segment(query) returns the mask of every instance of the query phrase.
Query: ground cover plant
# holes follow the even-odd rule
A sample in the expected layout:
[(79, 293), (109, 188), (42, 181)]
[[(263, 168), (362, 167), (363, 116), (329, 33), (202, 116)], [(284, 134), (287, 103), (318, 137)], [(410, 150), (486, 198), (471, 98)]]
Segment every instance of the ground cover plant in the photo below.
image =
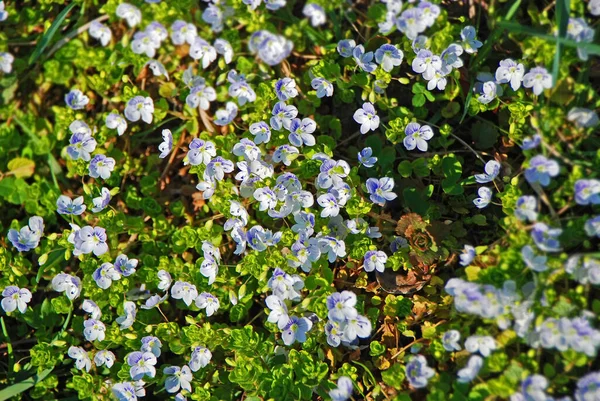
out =
[(599, 45), (595, 42), (600, 0), (506, 1), (176, 0), (8, 0), (0, 1), (0, 324), (0, 400), (390, 400), (600, 401), (599, 328), (600, 234)]

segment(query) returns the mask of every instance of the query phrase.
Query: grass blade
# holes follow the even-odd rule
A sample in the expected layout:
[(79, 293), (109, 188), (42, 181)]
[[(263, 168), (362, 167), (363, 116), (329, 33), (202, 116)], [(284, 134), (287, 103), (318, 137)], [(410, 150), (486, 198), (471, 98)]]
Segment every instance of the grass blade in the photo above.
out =
[(47, 369), (24, 380), (20, 382), (10, 386), (0, 391), (0, 401), (10, 400), (32, 387), (46, 378), (54, 368), (50, 368), (52, 369)]
[(43, 36), (38, 43), (29, 60), (29, 65), (33, 65), (39, 58), (49, 44), (52, 39), (62, 24), (65, 19), (67, 15), (78, 3), (73, 2), (65, 8), (57, 17), (48, 30)]
[[(556, 0), (555, 12), (555, 16), (556, 24), (558, 28), (558, 38), (564, 39), (566, 35), (569, 17), (569, 12), (570, 0)], [(557, 41), (555, 55), (552, 69), (553, 85), (557, 85), (562, 50), (563, 44), (559, 41)]]

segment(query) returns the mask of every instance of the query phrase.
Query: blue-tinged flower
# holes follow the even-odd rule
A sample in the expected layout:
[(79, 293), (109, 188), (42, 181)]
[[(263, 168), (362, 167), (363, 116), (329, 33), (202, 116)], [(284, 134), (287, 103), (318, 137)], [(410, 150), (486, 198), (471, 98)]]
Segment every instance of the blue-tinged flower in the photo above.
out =
[(474, 176), (476, 181), (481, 184), (491, 182), (497, 177), (500, 172), (501, 167), (500, 163), (494, 160), (489, 160), (485, 165), (484, 169), (485, 173), (483, 174), (477, 174)]
[(476, 255), (476, 251), (474, 247), (470, 245), (465, 245), (459, 257), (460, 261), (460, 265), (464, 267), (468, 266), (474, 259)]
[(387, 261), (387, 255), (382, 251), (367, 251), (364, 256), (363, 269), (367, 272), (371, 272), (375, 270), (381, 273), (383, 273), (385, 269), (385, 264)]
[(72, 276), (68, 274), (64, 273), (60, 273), (52, 279), (52, 287), (55, 291), (60, 292), (64, 292), (70, 300), (74, 300), (80, 295), (81, 287), (81, 280), (76, 276)]
[(544, 255), (535, 255), (534, 251), (532, 247), (527, 245), (522, 248), (521, 252), (523, 260), (527, 266), (534, 271), (539, 272), (543, 272), (548, 269), (547, 262), (547, 257)]
[(89, 98), (83, 94), (79, 89), (73, 89), (65, 95), (65, 102), (67, 106), (73, 110), (79, 110), (84, 108), (89, 102)]
[(549, 89), (553, 87), (553, 83), (552, 76), (545, 68), (541, 67), (535, 67), (523, 76), (523, 86), (526, 88), (532, 88), (534, 94), (539, 96), (545, 89)]
[(375, 131), (379, 127), (380, 119), (372, 103), (366, 101), (361, 108), (355, 111), (353, 117), (355, 121), (361, 125), (360, 131), (363, 135), (370, 131)]
[(542, 141), (542, 137), (538, 134), (534, 134), (533, 136), (524, 138), (521, 147), (524, 150), (531, 150), (536, 148), (540, 145)]
[(422, 1), (418, 5), (418, 7), (421, 11), (421, 17), (426, 26), (430, 27), (434, 25), (435, 21), (441, 12), (440, 7), (427, 1)]
[(453, 68), (460, 68), (464, 65), (463, 61), (460, 57), (463, 53), (464, 50), (461, 45), (454, 43), (448, 46), (441, 54), (440, 56), (442, 63), (442, 71), (449, 71)]
[(338, 257), (342, 258), (346, 256), (346, 246), (344, 241), (333, 237), (326, 236), (318, 238), (320, 251), (327, 254), (328, 260), (330, 263), (334, 263)]
[(165, 388), (168, 393), (175, 393), (182, 389), (186, 390), (191, 393), (192, 392), (191, 381), (193, 380), (193, 376), (190, 369), (186, 364), (182, 368), (175, 366), (169, 366), (163, 369), (163, 373), (167, 376), (165, 382)]
[(299, 151), (296, 147), (284, 144), (276, 148), (275, 152), (273, 154), (272, 160), (275, 162), (282, 162), (285, 166), (290, 166), (293, 161), (298, 157)]
[(333, 401), (345, 401), (349, 399), (352, 395), (353, 391), (353, 382), (349, 377), (345, 376), (340, 376), (337, 382), (337, 388), (333, 389), (334, 390), (329, 391), (329, 395)]
[(477, 355), (472, 355), (469, 359), (466, 366), (458, 371), (457, 376), (458, 376), (457, 381), (461, 383), (469, 383), (474, 380), (477, 376), (480, 370), (483, 365), (483, 358)]
[(14, 57), (11, 53), (5, 52), (0, 52), (0, 69), (3, 73), (7, 74), (11, 73), (12, 69), (12, 65), (14, 61)]
[(352, 39), (343, 39), (345, 40), (340, 40), (337, 45), (337, 50), (340, 55), (345, 58), (352, 57), (354, 48), (356, 47), (356, 42)]
[(433, 79), (435, 75), (435, 72), (441, 70), (442, 66), (442, 61), (440, 57), (433, 54), (430, 50), (421, 49), (417, 54), (415, 58), (412, 63), (412, 68), (414, 72), (422, 74), (424, 79), (429, 80)]
[(316, 27), (325, 24), (327, 19), (326, 18), (325, 10), (320, 6), (316, 4), (312, 3), (306, 3), (302, 11), (304, 16), (310, 19), (310, 22), (313, 27)]
[(88, 373), (91, 368), (91, 361), (87, 353), (84, 349), (80, 347), (71, 346), (68, 350), (68, 356), (75, 360), (75, 364), (76, 368), (80, 370), (84, 370)]
[(373, 178), (369, 178), (366, 182), (367, 191), (370, 195), (371, 201), (377, 205), (384, 206), (386, 201), (391, 201), (396, 199), (397, 195), (393, 192), (394, 184), (394, 179), (387, 177), (383, 177), (379, 179)]
[(121, 275), (114, 267), (112, 263), (106, 262), (94, 271), (92, 276), (98, 286), (103, 289), (107, 289), (112, 285), (112, 281), (116, 281), (120, 279)]
[(251, 124), (249, 130), (251, 134), (255, 136), (255, 142), (257, 145), (261, 143), (269, 143), (271, 136), (271, 131), (269, 126), (263, 121)]
[(200, 181), (197, 185), (196, 187), (198, 190), (203, 192), (202, 197), (203, 195), (203, 199), (208, 199), (213, 196), (216, 188), (216, 182), (212, 179), (209, 176), (208, 179), (204, 181)]
[(480, 353), (484, 357), (488, 357), (497, 347), (495, 340), (490, 336), (484, 336), (472, 335), (466, 339), (465, 344), (465, 349), (470, 353)]
[(393, 241), (390, 244), (390, 249), (392, 253), (395, 253), (404, 248), (408, 248), (409, 247), (408, 242), (405, 238), (401, 237), (394, 237)]
[(377, 65), (373, 62), (374, 56), (373, 52), (365, 52), (364, 45), (357, 45), (353, 50), (353, 55), (354, 59), (357, 64), (363, 71), (371, 73), (377, 68)]
[(25, 313), (27, 309), (27, 304), (32, 300), (32, 295), (30, 291), (25, 288), (21, 289), (16, 286), (12, 285), (5, 288), (2, 293), (3, 298), (1, 302), (2, 309), (7, 313), (15, 311), (17, 308), (21, 313)]
[(104, 47), (108, 46), (112, 37), (112, 33), (109, 27), (98, 21), (94, 20), (90, 26), (90, 28), (88, 31), (91, 37), (100, 41), (100, 42)]
[(244, 74), (239, 74), (234, 70), (230, 70), (227, 76), (228, 80), (231, 84), (228, 90), (230, 96), (237, 99), (240, 106), (242, 106), (247, 102), (254, 102), (256, 99), (256, 94), (252, 88), (246, 82)]
[[(105, 122), (106, 127), (109, 129), (116, 129), (119, 136), (123, 135), (127, 128), (127, 122), (124, 117), (117, 113), (114, 112), (107, 115)], [(90, 133), (91, 136), (91, 130)], [(95, 144), (94, 147), (95, 149)]]
[(400, 13), (403, 5), (402, 0), (381, 0), (382, 3), (386, 4), (386, 7), (387, 11), (396, 15)]
[(38, 216), (34, 216), (29, 219), (29, 226), (24, 226), (18, 231), (14, 229), (10, 229), (7, 236), (14, 247), (20, 252), (28, 251), (37, 248), (43, 234), (43, 229), (44, 227), (42, 218)]
[(340, 325), (343, 329), (344, 333), (342, 336), (342, 342), (350, 343), (354, 342), (358, 338), (368, 338), (371, 334), (371, 321), (364, 316), (360, 315), (356, 315), (356, 316), (348, 319), (345, 323)]
[(84, 202), (83, 196), (78, 197), (74, 200), (64, 195), (60, 195), (56, 202), (57, 208), (57, 213), (65, 215), (81, 215), (86, 209), (86, 205), (82, 202)]
[(359, 163), (365, 167), (370, 168), (374, 166), (378, 159), (377, 157), (372, 156), (373, 152), (371, 148), (367, 147), (363, 149), (357, 154)]
[(424, 32), (427, 27), (426, 22), (422, 17), (423, 11), (419, 8), (411, 8), (402, 12), (395, 22), (397, 28), (403, 33), (411, 40), (415, 39), (420, 33)]
[(458, 351), (462, 349), (458, 342), (460, 339), (460, 332), (456, 330), (450, 330), (445, 332), (442, 338), (442, 343), (445, 350), (449, 352)]
[(304, 283), (300, 276), (296, 275), (289, 275), (279, 268), (276, 268), (272, 276), (267, 283), (268, 287), (273, 291), (274, 295), (278, 296), (281, 300), (289, 299), (293, 301), (298, 301), (302, 298), (299, 292), (304, 286)]
[(224, 179), (224, 174), (233, 172), (234, 168), (234, 164), (229, 160), (225, 159), (221, 156), (217, 156), (211, 160), (206, 166), (206, 170), (205, 170), (207, 177), (221, 181)]
[(306, 333), (311, 330), (312, 326), (312, 321), (304, 317), (300, 318), (293, 316), (289, 318), (288, 324), (284, 327), (282, 334), (282, 338), (285, 345), (291, 345), (295, 342), (304, 343), (306, 340)]
[(596, 217), (588, 219), (584, 225), (584, 229), (587, 235), (591, 237), (600, 237), (600, 216), (596, 216)]
[(396, 22), (396, 18), (400, 11), (391, 11), (388, 9), (385, 15), (385, 19), (384, 19), (378, 23), (379, 32), (380, 32), (385, 35), (387, 35), (391, 33), (391, 32), (395, 27)]
[(242, 0), (242, 3), (248, 5), (251, 10), (255, 10), (262, 2), (262, 0)]
[(80, 120), (77, 120), (70, 124), (69, 129), (72, 133), (70, 140), (70, 146), (68, 146), (67, 151), (72, 160), (81, 159), (88, 162), (91, 158), (90, 153), (94, 151), (97, 144), (96, 140), (92, 136), (92, 131), (86, 123)]
[(277, 204), (277, 199), (275, 193), (271, 189), (267, 187), (263, 187), (258, 189), (254, 191), (253, 197), (260, 203), (259, 210), (262, 211), (275, 208)]
[(286, 305), (282, 299), (275, 295), (269, 295), (265, 300), (266, 306), (270, 309), (267, 321), (271, 323), (276, 323), (279, 329), (283, 330), (289, 321), (288, 311)]
[(158, 43), (159, 48), (161, 43), (161, 42), (169, 36), (168, 32), (164, 26), (160, 23), (156, 21), (152, 21), (145, 29), (145, 31), (150, 37), (154, 42)]
[(140, 350), (143, 352), (151, 352), (156, 358), (160, 357), (162, 344), (160, 340), (156, 337), (152, 336), (146, 336), (141, 339), (142, 345)]
[(132, 326), (135, 320), (137, 313), (137, 309), (135, 303), (129, 301), (125, 301), (123, 309), (125, 313), (114, 320), (119, 324), (121, 330), (127, 329)]
[(101, 191), (101, 195), (92, 199), (93, 205), (92, 212), (96, 213), (100, 212), (105, 209), (108, 205), (111, 199), (111, 196), (110, 191), (108, 188), (102, 187)]
[(561, 250), (560, 242), (559, 242), (558, 238), (562, 233), (562, 229), (558, 228), (551, 228), (543, 223), (536, 223), (531, 231), (531, 235), (535, 243), (539, 249), (545, 252), (557, 252)]
[(423, 388), (427, 386), (428, 380), (434, 376), (435, 372), (432, 368), (428, 367), (426, 358), (421, 355), (414, 355), (411, 359), (406, 366), (406, 376), (409, 383), (412, 387), (417, 388)]
[(326, 96), (330, 98), (333, 94), (334, 89), (333, 84), (321, 77), (317, 77), (311, 80), (311, 87), (317, 91), (317, 97), (322, 98)]
[(162, 297), (159, 295), (155, 294), (155, 295), (150, 296), (141, 307), (143, 309), (148, 310), (153, 308), (157, 306), (168, 298), (168, 294), (166, 294)]
[(140, 380), (147, 376), (151, 378), (155, 378), (156, 371), (155, 366), (157, 362), (155, 355), (150, 352), (144, 352), (136, 351), (129, 354), (126, 359), (128, 364), (130, 367), (130, 375), (133, 380)]
[(520, 391), (516, 393), (511, 396), (511, 401), (546, 401), (550, 399), (545, 391), (548, 385), (548, 380), (542, 375), (535, 374), (529, 376), (522, 381)]
[(450, 67), (444, 65), (439, 69), (435, 70), (434, 74), (428, 82), (427, 87), (428, 90), (433, 90), (436, 88), (439, 90), (444, 90), (447, 84), (447, 76), (451, 71)]
[(516, 91), (520, 88), (525, 72), (525, 68), (522, 63), (518, 63), (509, 58), (510, 59), (501, 60), (497, 69), (495, 73), (495, 78), (498, 83), (510, 83), (511, 88)]
[(217, 52), (217, 53), (222, 55), (226, 64), (229, 64), (232, 60), (234, 54), (233, 49), (230, 43), (226, 40), (222, 38), (217, 38), (214, 43), (214, 47)]
[[(576, 388), (574, 395), (576, 401), (594, 401), (600, 399), (600, 372), (592, 372), (582, 377), (577, 381)], [(600, 15), (600, 0), (597, 4), (598, 11), (595, 15)], [(590, 1), (590, 6), (592, 3)]]
[(123, 275), (125, 277), (129, 276), (136, 272), (136, 269), (139, 262), (137, 259), (129, 259), (125, 254), (119, 254), (116, 259), (114, 266), (116, 271)]
[(133, 384), (134, 383), (128, 382), (121, 382), (113, 385), (111, 390), (113, 394), (117, 399), (119, 401), (137, 401), (136, 389)]
[(0, 22), (2, 22), (6, 20), (7, 19), (9, 14), (8, 13), (5, 9), (5, 5), (3, 0), (1, 0), (0, 3)]
[(195, 137), (189, 145), (189, 150), (187, 155), (188, 163), (193, 166), (203, 164), (208, 165), (211, 161), (216, 155), (216, 148), (214, 143), (210, 141), (205, 141)]
[(171, 26), (171, 39), (174, 45), (181, 45), (185, 43), (192, 44), (197, 36), (197, 30), (194, 24), (181, 20), (176, 20)]
[(342, 341), (342, 337), (344, 333), (340, 323), (331, 320), (326, 323), (325, 327), (325, 331), (327, 338), (327, 342), (330, 346), (334, 347), (338, 347)]
[(196, 37), (190, 47), (189, 51), (189, 55), (195, 60), (202, 60), (202, 68), (205, 69), (217, 58), (217, 54), (216, 49), (212, 46), (205, 40), (200, 37)]
[(519, 220), (524, 221), (528, 221), (532, 222), (536, 221), (538, 216), (537, 207), (537, 199), (533, 196), (529, 196), (525, 195), (518, 198), (515, 209), (515, 215)]
[(576, 181), (574, 186), (575, 198), (576, 203), (580, 205), (595, 205), (600, 204), (600, 180), (594, 179), (581, 179)]
[(204, 277), (208, 278), (208, 285), (212, 285), (214, 282), (218, 273), (218, 265), (216, 261), (210, 256), (206, 256), (201, 264), (200, 272)]
[(426, 125), (421, 126), (419, 123), (414, 122), (408, 124), (405, 129), (405, 133), (406, 135), (403, 141), (405, 148), (410, 151), (415, 149), (415, 147), (421, 151), (425, 152), (428, 148), (428, 144), (427, 141), (431, 139), (434, 134), (432, 129), (430, 126)]
[(220, 305), (218, 298), (211, 294), (206, 292), (203, 292), (196, 298), (195, 303), (197, 307), (201, 309), (205, 309), (206, 314), (207, 318), (211, 316), (219, 309)]
[(343, 178), (347, 177), (350, 172), (350, 167), (348, 163), (343, 160), (336, 161), (329, 159), (323, 161), (320, 167), (320, 172), (316, 181), (317, 186), (322, 189), (327, 189), (333, 186), (336, 187), (340, 186), (344, 183)]
[(115, 165), (115, 160), (102, 154), (97, 154), (90, 162), (89, 169), (89, 173), (92, 178), (101, 178), (105, 180), (110, 178), (111, 173), (114, 169)]
[(161, 152), (159, 156), (160, 159), (164, 158), (169, 155), (172, 149), (173, 145), (173, 137), (171, 131), (168, 129), (164, 129), (163, 131), (162, 129), (162, 134), (163, 142), (158, 146), (158, 150)]
[(188, 364), (191, 370), (195, 372), (202, 368), (206, 367), (212, 359), (212, 353), (206, 348), (202, 346), (197, 346), (193, 351), (191, 355), (190, 361)]
[(216, 33), (221, 32), (223, 28), (223, 24), (224, 14), (223, 10), (216, 5), (211, 3), (204, 9), (202, 16), (203, 21), (211, 25), (211, 30)]
[(186, 103), (189, 107), (194, 108), (198, 107), (203, 110), (208, 110), (211, 102), (216, 100), (216, 92), (214, 88), (209, 86), (205, 86), (204, 80), (197, 82), (190, 90), (189, 94), (186, 98)]
[(568, 111), (567, 119), (575, 124), (576, 126), (584, 128), (588, 128), (596, 126), (600, 122), (597, 113), (593, 110), (582, 108), (575, 107)]
[(477, 75), (478, 82), (474, 86), (473, 91), (478, 95), (477, 100), (482, 104), (488, 104), (494, 100), (498, 96), (502, 95), (502, 88), (495, 83), (491, 74), (485, 73), (481, 73)]
[(105, 333), (106, 329), (105, 325), (101, 321), (93, 319), (88, 319), (84, 321), (84, 329), (83, 333), (86, 340), (92, 342), (96, 340), (102, 342), (105, 338)]
[(402, 61), (404, 56), (403, 52), (393, 45), (389, 44), (384, 44), (378, 48), (375, 52), (375, 58), (376, 62), (382, 66), (383, 70), (387, 72), (391, 72), (393, 68), (400, 65)]
[(252, 161), (257, 160), (261, 157), (261, 152), (254, 142), (246, 138), (243, 138), (233, 146), (233, 154), (237, 156), (242, 156), (248, 161)]
[[(270, 120), (270, 124), (272, 128), (276, 130), (280, 130), (283, 128), (290, 130), (292, 120), (296, 118), (298, 111), (296, 107), (292, 105), (287, 105), (283, 102), (277, 102), (272, 111), (272, 116)], [(269, 133), (269, 139), (270, 137), (270, 131)]]
[[(265, 30), (261, 30), (252, 34), (249, 41), (248, 46), (251, 53), (254, 54), (258, 53), (258, 56), (262, 61), (271, 66), (277, 65), (290, 55), (293, 48), (293, 43), (289, 40), (282, 36), (274, 34)], [(267, 4), (267, 8), (271, 7), (272, 10), (275, 5), (278, 7), (285, 5), (285, 0), (269, 0), (269, 4)]]
[(219, 109), (215, 112), (215, 116), (214, 123), (219, 126), (224, 126), (232, 122), (236, 118), (238, 111), (238, 106), (233, 102), (227, 102), (224, 109), (223, 108)]
[(86, 226), (78, 230), (74, 238), (75, 246), (74, 255), (77, 256), (81, 254), (88, 254), (93, 252), (95, 256), (100, 256), (108, 251), (108, 246), (106, 243), (107, 239), (106, 230), (101, 227), (96, 227)]
[(130, 28), (134, 27), (140, 23), (142, 19), (142, 15), (140, 10), (136, 7), (128, 3), (122, 2), (124, 3), (120, 3), (116, 10), (117, 17), (121, 18), (126, 20)]
[(308, 235), (303, 233), (301, 235), (301, 239), (294, 243), (291, 248), (292, 254), (287, 256), (289, 265), (295, 268), (300, 267), (305, 272), (310, 272), (313, 263), (317, 261), (321, 256), (321, 252), (319, 248), (318, 241), (316, 238), (311, 238), (307, 241), (302, 241), (302, 237)]
[(295, 118), (291, 121), (289, 129), (291, 133), (289, 134), (288, 138), (291, 144), (298, 147), (303, 145), (310, 146), (314, 146), (316, 142), (315, 138), (312, 134), (316, 129), (316, 125), (315, 121), (310, 118), (305, 118), (301, 120), (299, 118)]
[(134, 34), (133, 40), (131, 43), (131, 48), (134, 54), (145, 54), (147, 57), (152, 58), (156, 55), (156, 51), (160, 46), (160, 42), (155, 40), (151, 34), (146, 31), (139, 31)]
[(344, 183), (335, 187), (331, 187), (328, 192), (334, 196), (339, 206), (345, 206), (348, 201), (351, 197), (352, 193), (352, 188), (346, 183)]
[(116, 360), (115, 354), (108, 350), (100, 350), (95, 354), (94, 358), (94, 362), (97, 367), (104, 366), (105, 366), (110, 369), (113, 365)]
[(476, 39), (476, 29), (472, 26), (467, 26), (462, 29), (461, 33), (462, 45), (466, 53), (472, 54), (476, 52), (482, 46), (482, 42), (481, 42)]
[(171, 275), (166, 271), (162, 269), (158, 271), (157, 276), (159, 280), (158, 289), (165, 291), (167, 291), (170, 287), (172, 282)]
[(357, 316), (357, 312), (355, 308), (357, 300), (356, 296), (353, 292), (347, 291), (343, 291), (340, 293), (336, 292), (328, 296), (326, 300), (326, 304), (328, 311), (328, 318), (335, 322), (342, 323), (349, 319), (353, 319)]
[(340, 206), (337, 201), (336, 197), (330, 193), (326, 193), (318, 196), (317, 202), (322, 208), (320, 215), (322, 217), (334, 217), (338, 215), (340, 210)]
[(82, 308), (85, 312), (89, 313), (92, 319), (94, 319), (98, 320), (102, 315), (101, 310), (96, 303), (91, 300), (87, 299), (82, 303)]
[(314, 214), (308, 212), (300, 211), (294, 215), (295, 224), (291, 227), (292, 231), (296, 233), (304, 233), (307, 237), (312, 235), (314, 232), (315, 218)]
[(199, 295), (195, 285), (188, 283), (189, 282), (176, 281), (171, 290), (171, 294), (172, 298), (177, 299), (182, 299), (184, 303), (189, 307), (195, 299)]
[(264, 0), (267, 9), (275, 11), (283, 7), (287, 4), (285, 0)]
[(149, 124), (152, 123), (154, 110), (154, 104), (152, 98), (148, 97), (139, 96), (135, 96), (127, 102), (124, 112), (125, 117), (132, 122), (136, 122), (140, 120), (140, 118), (145, 122)]
[(493, 193), (491, 189), (487, 187), (480, 187), (478, 190), (478, 197), (473, 200), (473, 202), (477, 208), (481, 209), (487, 207), (491, 201), (491, 200)]
[(275, 91), (277, 96), (280, 101), (285, 101), (289, 99), (294, 98), (299, 94), (296, 88), (296, 83), (294, 79), (287, 77), (281, 79), (276, 82), (275, 87)]

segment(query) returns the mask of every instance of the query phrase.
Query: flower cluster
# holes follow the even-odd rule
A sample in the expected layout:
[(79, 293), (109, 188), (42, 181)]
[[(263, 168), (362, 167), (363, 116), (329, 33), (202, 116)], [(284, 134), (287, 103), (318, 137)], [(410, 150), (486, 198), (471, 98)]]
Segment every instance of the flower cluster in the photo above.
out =
[(325, 326), (325, 330), (327, 337), (327, 343), (333, 347), (337, 347), (341, 344), (348, 346), (356, 345), (359, 338), (368, 338), (371, 333), (371, 323), (367, 317), (359, 315), (355, 307), (357, 300), (356, 295), (349, 291), (344, 291), (340, 293), (336, 292), (328, 296), (326, 302), (328, 313), (328, 321)]

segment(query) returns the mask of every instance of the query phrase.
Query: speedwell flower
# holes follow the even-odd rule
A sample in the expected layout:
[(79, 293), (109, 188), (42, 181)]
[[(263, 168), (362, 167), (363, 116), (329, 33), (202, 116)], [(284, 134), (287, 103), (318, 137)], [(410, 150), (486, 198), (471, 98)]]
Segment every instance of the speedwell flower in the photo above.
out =
[(428, 141), (432, 138), (434, 134), (432, 129), (430, 126), (426, 125), (421, 126), (419, 123), (413, 122), (407, 125), (405, 129), (405, 133), (406, 135), (403, 141), (405, 148), (410, 151), (415, 149), (415, 147), (421, 151), (426, 152), (428, 148)]
[(427, 386), (429, 379), (435, 375), (435, 371), (427, 365), (427, 361), (424, 356), (420, 355), (414, 355), (411, 359), (406, 366), (406, 376), (409, 383), (412, 387), (417, 388), (423, 388)]
[(380, 119), (372, 103), (366, 101), (361, 108), (355, 111), (353, 118), (357, 123), (361, 124), (360, 132), (364, 135), (369, 131), (375, 131), (379, 127)]
[(137, 351), (130, 353), (127, 357), (127, 362), (130, 367), (130, 375), (133, 380), (140, 380), (147, 376), (151, 378), (155, 377), (156, 371), (155, 366), (157, 362), (155, 355), (150, 352), (144, 352)]
[(95, 213), (98, 213), (105, 209), (108, 205), (111, 199), (111, 195), (109, 189), (105, 187), (102, 187), (100, 196), (92, 199), (93, 207), (91, 210)]
[(198, 292), (195, 285), (186, 282), (176, 281), (171, 290), (171, 294), (172, 298), (177, 299), (182, 299), (184, 303), (188, 306), (190, 306), (194, 300), (198, 296)]
[(531, 184), (538, 182), (542, 186), (548, 186), (552, 177), (556, 177), (559, 173), (559, 165), (554, 159), (549, 159), (542, 155), (537, 155), (530, 160), (529, 167), (525, 171), (525, 179)]
[(364, 260), (363, 267), (366, 272), (371, 272), (375, 270), (381, 273), (383, 273), (385, 269), (385, 264), (387, 261), (387, 255), (383, 251), (379, 251), (375, 250), (376, 251), (367, 251), (364, 256)]
[(371, 201), (377, 205), (384, 206), (386, 201), (391, 201), (396, 199), (397, 195), (393, 192), (394, 184), (394, 179), (387, 177), (383, 177), (379, 179), (373, 178), (369, 178), (366, 182), (367, 191), (370, 195)]
[(24, 288), (20, 288), (16, 286), (12, 285), (5, 288), (2, 293), (3, 298), (1, 302), (2, 309), (8, 313), (12, 312), (17, 309), (22, 313), (25, 313), (27, 309), (27, 304), (31, 301), (32, 295), (28, 289)]
[(534, 94), (538, 96), (542, 93), (544, 89), (548, 89), (552, 88), (553, 84), (552, 75), (548, 73), (546, 69), (542, 67), (535, 67), (523, 76), (523, 86), (526, 88), (532, 88)]
[(74, 256), (78, 256), (80, 254), (88, 254), (93, 252), (95, 256), (100, 256), (108, 251), (108, 246), (106, 243), (107, 239), (106, 230), (101, 227), (85, 226), (78, 230), (74, 238), (75, 244)]
[(83, 94), (80, 90), (74, 89), (65, 95), (65, 102), (67, 106), (73, 110), (79, 110), (84, 108), (89, 102), (89, 98)]

